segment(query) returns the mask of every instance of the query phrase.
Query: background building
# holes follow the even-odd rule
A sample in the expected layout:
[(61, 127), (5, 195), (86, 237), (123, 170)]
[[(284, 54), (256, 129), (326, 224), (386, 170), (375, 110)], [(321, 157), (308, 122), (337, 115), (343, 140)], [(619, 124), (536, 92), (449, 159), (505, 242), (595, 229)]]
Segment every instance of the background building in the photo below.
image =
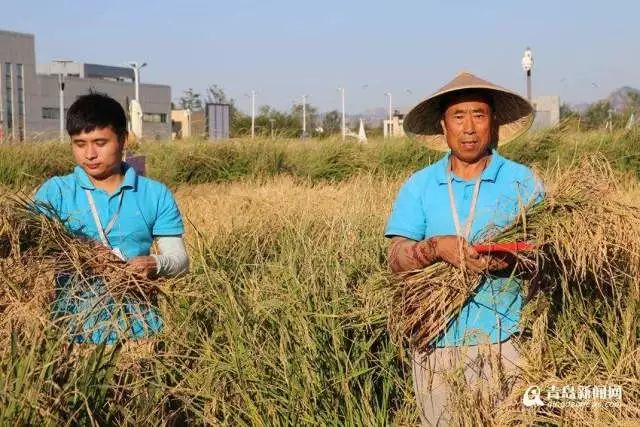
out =
[(384, 138), (397, 138), (405, 136), (403, 125), (404, 119), (404, 114), (401, 114), (399, 111), (395, 110), (393, 115), (391, 121), (387, 120), (383, 120), (383, 132)]
[(532, 127), (534, 129), (543, 129), (553, 127), (559, 124), (560, 118), (560, 100), (559, 96), (540, 96), (532, 98), (532, 105), (535, 111), (535, 118)]
[[(63, 65), (55, 62), (36, 66), (35, 59), (34, 36), (30, 34), (0, 31), (0, 139), (9, 140), (33, 140), (56, 139), (59, 134), (59, 75), (64, 75), (65, 86), (64, 95), (64, 103), (65, 111), (81, 95), (94, 91), (105, 93), (117, 100), (128, 113), (129, 103), (135, 96), (134, 75), (132, 68), (70, 62)], [(142, 105), (144, 137), (148, 139), (169, 139), (171, 135), (171, 90), (168, 85), (140, 84), (140, 100)]]

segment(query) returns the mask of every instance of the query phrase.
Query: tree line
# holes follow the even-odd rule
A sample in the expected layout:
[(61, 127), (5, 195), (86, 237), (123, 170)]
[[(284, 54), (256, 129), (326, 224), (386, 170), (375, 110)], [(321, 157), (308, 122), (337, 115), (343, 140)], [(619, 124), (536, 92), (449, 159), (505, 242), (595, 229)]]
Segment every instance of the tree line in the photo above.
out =
[(597, 101), (589, 105), (585, 110), (581, 112), (571, 108), (567, 103), (560, 106), (560, 117), (561, 121), (575, 121), (579, 123), (581, 128), (587, 129), (618, 128), (625, 128), (628, 124), (633, 125), (640, 122), (640, 92), (634, 91), (628, 91), (626, 94), (626, 101), (622, 108), (615, 109), (610, 100), (603, 100)]
[[(186, 90), (173, 107), (195, 111), (203, 111), (206, 103), (220, 103), (229, 105), (230, 113), (230, 137), (237, 137), (251, 135), (251, 116), (242, 112), (237, 108), (235, 99), (228, 97), (222, 88), (217, 85), (213, 85), (206, 89), (204, 96), (190, 88)], [(256, 110), (255, 121), (255, 131), (257, 137), (281, 137), (290, 138), (302, 136), (303, 108), (302, 103), (296, 103), (287, 111), (280, 111), (268, 105), (259, 106)], [(308, 136), (319, 137), (326, 137), (341, 134), (341, 114), (336, 110), (323, 113), (319, 113), (316, 107), (308, 103), (305, 108), (306, 120), (306, 132)], [(381, 129), (367, 128), (367, 132), (381, 133)]]

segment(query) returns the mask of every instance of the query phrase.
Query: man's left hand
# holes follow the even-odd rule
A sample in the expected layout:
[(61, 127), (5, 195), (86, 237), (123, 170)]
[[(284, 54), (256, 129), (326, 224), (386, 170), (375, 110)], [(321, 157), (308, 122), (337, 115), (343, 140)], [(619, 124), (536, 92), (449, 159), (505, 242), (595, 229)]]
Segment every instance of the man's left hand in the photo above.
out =
[(157, 277), (157, 267), (156, 260), (151, 256), (140, 256), (134, 257), (128, 262), (128, 268), (135, 273), (140, 275), (147, 279), (153, 279)]

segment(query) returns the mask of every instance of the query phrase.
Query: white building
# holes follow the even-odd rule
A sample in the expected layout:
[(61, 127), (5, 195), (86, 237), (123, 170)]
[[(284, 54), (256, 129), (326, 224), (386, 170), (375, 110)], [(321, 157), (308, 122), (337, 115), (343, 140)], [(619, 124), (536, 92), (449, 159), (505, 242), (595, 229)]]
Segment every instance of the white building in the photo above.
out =
[(384, 138), (397, 138), (405, 136), (403, 125), (404, 114), (399, 113), (396, 109), (390, 121), (389, 119), (383, 120), (383, 130)]
[(531, 103), (535, 111), (535, 118), (532, 127), (534, 129), (541, 129), (553, 127), (559, 124), (560, 118), (560, 100), (559, 96), (539, 96), (533, 98)]

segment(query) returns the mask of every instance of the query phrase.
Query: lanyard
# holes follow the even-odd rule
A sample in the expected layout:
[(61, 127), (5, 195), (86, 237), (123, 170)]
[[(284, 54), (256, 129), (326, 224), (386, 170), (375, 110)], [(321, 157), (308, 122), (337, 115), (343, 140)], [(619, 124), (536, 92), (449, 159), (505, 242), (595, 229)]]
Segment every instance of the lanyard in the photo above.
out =
[(90, 190), (86, 189), (85, 188), (85, 192), (93, 217), (100, 239), (107, 248), (112, 249), (112, 248), (107, 237), (108, 233), (111, 231), (117, 220), (119, 216), (121, 208), (124, 191), (121, 190), (118, 201), (118, 206), (116, 211), (111, 218), (108, 223), (106, 228), (103, 228), (100, 220), (94, 199)]
[(455, 228), (458, 236), (462, 237), (466, 240), (468, 240), (475, 214), (476, 207), (482, 175), (482, 173), (486, 167), (487, 163), (485, 163), (483, 170), (477, 178), (475, 182), (474, 189), (469, 212), (465, 225), (464, 232), (461, 228), (459, 216), (455, 201), (452, 185), (451, 166), (451, 162), (450, 159), (447, 169), (447, 181), (450, 205)]

